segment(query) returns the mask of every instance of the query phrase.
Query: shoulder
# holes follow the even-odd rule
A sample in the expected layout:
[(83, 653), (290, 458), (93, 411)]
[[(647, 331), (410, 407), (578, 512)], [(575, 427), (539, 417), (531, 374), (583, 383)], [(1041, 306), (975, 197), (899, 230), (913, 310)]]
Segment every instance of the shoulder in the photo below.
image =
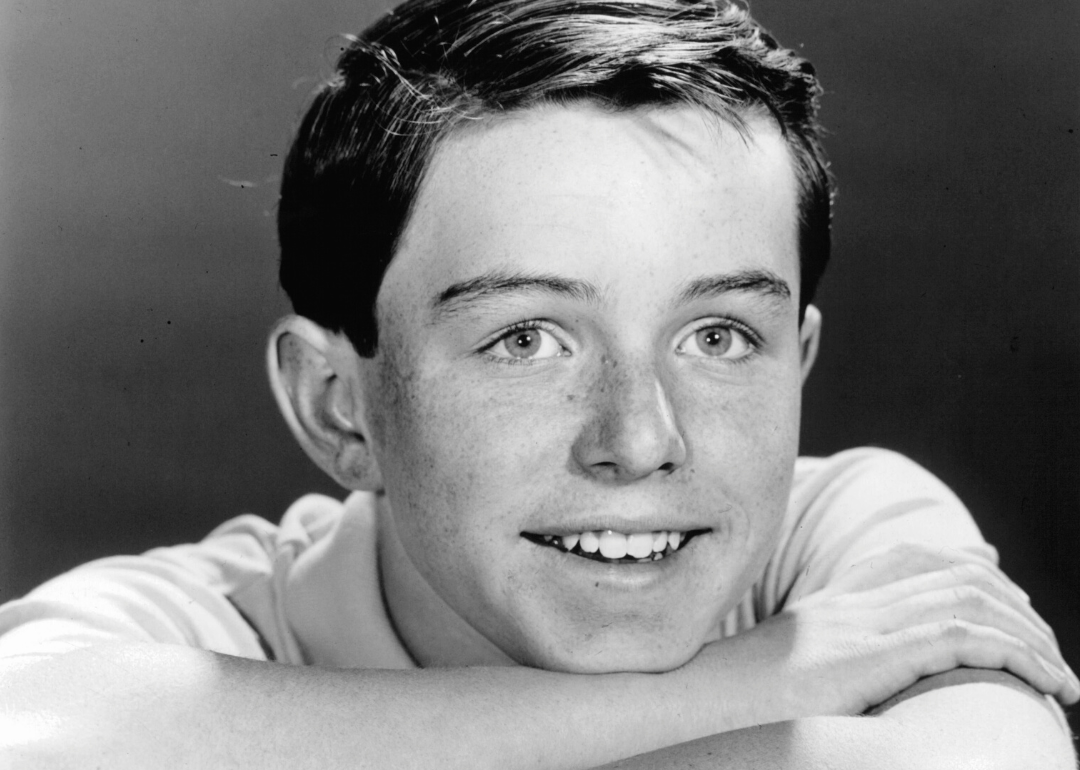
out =
[(927, 470), (906, 456), (894, 451), (877, 447), (857, 447), (823, 457), (802, 456), (796, 460), (792, 489), (792, 502), (803, 501), (808, 503), (825, 492), (837, 493), (841, 491), (871, 493), (873, 498), (882, 499), (887, 495), (900, 497), (908, 500), (921, 498), (936, 502), (960, 503), (946, 485)]
[(250, 513), (226, 521), (200, 542), (156, 548), (140, 555), (116, 556), (91, 561), (41, 584), (24, 597), (0, 606), (0, 656), (60, 652), (107, 641), (161, 642), (185, 645), (246, 657), (265, 657), (258, 634), (234, 597), (255, 594), (274, 584), (274, 572), (291, 563), (297, 556), (330, 534), (342, 511), (342, 504), (330, 498), (308, 495), (291, 506), (278, 525)]
[(333, 498), (318, 494), (308, 494), (295, 501), (286, 511), (277, 525), (257, 516), (249, 514), (234, 518), (217, 527), (194, 548), (211, 549), (217, 544), (227, 544), (233, 548), (271, 555), (283, 549), (290, 549), (298, 553), (331, 535), (345, 513), (345, 504)]
[(944, 545), (960, 547), (985, 545), (970, 513), (948, 486), (919, 464), (896, 452), (874, 447), (864, 447), (844, 451), (828, 457), (802, 457), (797, 459), (786, 523), (788, 527), (812, 532), (818, 540), (862, 538), (876, 533), (881, 546), (912, 539), (922, 542), (940, 542)]
[(951, 737), (944, 757), (940, 751), (933, 758), (937, 766), (965, 766), (977, 764), (976, 757), (987, 757), (986, 766), (1009, 768), (1029, 767), (1050, 768), (1076, 768), (1076, 757), (1071, 733), (1062, 709), (1053, 698), (1039, 693), (1009, 672), (989, 669), (959, 668), (924, 678), (911, 687), (869, 711), (867, 715), (906, 725), (926, 724), (938, 733), (948, 733)]
[(948, 486), (919, 464), (896, 452), (874, 447), (858, 447), (826, 457), (800, 457), (796, 462), (788, 508), (777, 537), (775, 549), (758, 585), (754, 609), (759, 618), (776, 613), (790, 594), (803, 595), (823, 587), (844, 567), (901, 544), (915, 544), (943, 550), (962, 549), (968, 559), (972, 556), (997, 563), (997, 552), (985, 542), (971, 514)]

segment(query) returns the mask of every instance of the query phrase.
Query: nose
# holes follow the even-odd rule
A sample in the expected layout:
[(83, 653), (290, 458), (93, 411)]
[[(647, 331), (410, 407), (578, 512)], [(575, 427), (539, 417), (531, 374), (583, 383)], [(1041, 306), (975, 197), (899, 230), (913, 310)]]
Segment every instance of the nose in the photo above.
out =
[(687, 457), (687, 448), (666, 389), (654, 366), (644, 363), (637, 365), (620, 365), (616, 360), (606, 359), (601, 364), (601, 371), (592, 385), (589, 401), (590, 415), (573, 446), (573, 455), (580, 468), (598, 479), (621, 482), (636, 480), (656, 473), (670, 474), (683, 465)]

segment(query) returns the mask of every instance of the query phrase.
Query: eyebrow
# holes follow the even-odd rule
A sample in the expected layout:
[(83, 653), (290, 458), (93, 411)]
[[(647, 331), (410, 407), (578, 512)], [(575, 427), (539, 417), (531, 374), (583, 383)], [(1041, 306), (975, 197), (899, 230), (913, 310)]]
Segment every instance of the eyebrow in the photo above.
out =
[(465, 281), (453, 284), (440, 293), (433, 301), (432, 307), (440, 317), (459, 312), (493, 297), (515, 294), (547, 294), (595, 304), (600, 303), (600, 292), (592, 283), (552, 275), (494, 271)]
[(680, 294), (680, 303), (686, 303), (699, 299), (704, 299), (734, 292), (758, 293), (767, 297), (774, 297), (784, 301), (790, 300), (792, 293), (789, 284), (773, 272), (767, 270), (755, 269), (753, 270), (744, 270), (696, 279), (687, 284)]
[[(483, 304), (490, 299), (508, 295), (544, 294), (597, 304), (601, 302), (601, 293), (596, 286), (586, 281), (545, 274), (494, 271), (453, 284), (441, 292), (431, 303), (437, 319)], [(771, 271), (756, 269), (738, 271), (699, 278), (688, 283), (679, 294), (678, 304), (685, 304), (697, 300), (738, 292), (755, 293), (785, 301), (791, 299), (791, 290), (788, 283)]]

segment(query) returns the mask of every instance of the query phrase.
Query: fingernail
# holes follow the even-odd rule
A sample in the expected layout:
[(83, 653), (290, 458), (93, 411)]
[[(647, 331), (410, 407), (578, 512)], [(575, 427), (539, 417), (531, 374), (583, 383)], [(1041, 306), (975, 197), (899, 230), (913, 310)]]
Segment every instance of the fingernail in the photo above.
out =
[(1052, 679), (1060, 684), (1067, 684), (1069, 679), (1068, 675), (1064, 667), (1060, 667), (1052, 663), (1045, 659), (1040, 657), (1039, 662), (1044, 670)]

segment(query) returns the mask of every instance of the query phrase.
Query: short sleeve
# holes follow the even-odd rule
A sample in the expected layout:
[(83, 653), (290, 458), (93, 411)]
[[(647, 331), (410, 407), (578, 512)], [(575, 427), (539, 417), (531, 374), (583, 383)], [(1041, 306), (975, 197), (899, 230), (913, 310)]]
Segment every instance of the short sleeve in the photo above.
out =
[(277, 527), (258, 517), (247, 514), (225, 523), (200, 543), (155, 549), (139, 556), (116, 556), (84, 564), (39, 586), (24, 597), (0, 606), (0, 657), (57, 654), (96, 643), (112, 641), (171, 643), (256, 659), (267, 659), (259, 636), (228, 596), (250, 583), (264, 579), (271, 570)]
[(763, 575), (755, 601), (755, 611), (760, 619), (780, 611), (790, 596), (802, 596), (824, 587), (838, 572), (879, 552), (901, 543), (927, 544), (947, 554), (950, 549), (964, 552), (964, 559), (982, 559), (996, 565), (998, 552), (985, 542), (969, 512), (949, 488), (921, 466), (897, 453), (877, 448), (856, 448), (825, 458), (798, 458), (789, 507), (778, 546)]

